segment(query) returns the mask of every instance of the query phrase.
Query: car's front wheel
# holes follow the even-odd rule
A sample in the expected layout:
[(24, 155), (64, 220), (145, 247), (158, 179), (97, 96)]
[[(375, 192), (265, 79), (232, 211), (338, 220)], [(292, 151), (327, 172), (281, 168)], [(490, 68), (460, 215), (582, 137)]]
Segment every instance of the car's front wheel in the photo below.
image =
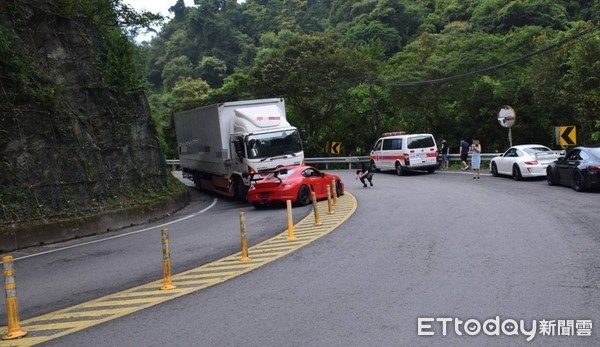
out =
[(497, 165), (495, 162), (492, 162), (491, 167), (491, 172), (494, 177), (497, 177), (498, 176), (498, 172)]
[(311, 199), (310, 189), (305, 185), (302, 185), (298, 191), (297, 202), (297, 204), (301, 206), (305, 206), (309, 204)]
[(554, 174), (551, 168), (547, 168), (546, 173), (547, 184), (551, 186), (556, 185), (556, 179)]

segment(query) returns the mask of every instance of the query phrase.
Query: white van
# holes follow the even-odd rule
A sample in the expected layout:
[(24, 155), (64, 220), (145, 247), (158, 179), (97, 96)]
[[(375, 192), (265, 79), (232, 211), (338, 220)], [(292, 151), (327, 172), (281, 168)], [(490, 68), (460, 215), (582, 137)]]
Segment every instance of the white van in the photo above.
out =
[(394, 132), (392, 133), (384, 133), (380, 139), (378, 139), (370, 154), (370, 162), (371, 168), (378, 171), (391, 170), (395, 170), (398, 175), (403, 175), (406, 170), (423, 170), (433, 174), (438, 166), (437, 157), (438, 155), (436, 142), (432, 134), (406, 134), (403, 132)]

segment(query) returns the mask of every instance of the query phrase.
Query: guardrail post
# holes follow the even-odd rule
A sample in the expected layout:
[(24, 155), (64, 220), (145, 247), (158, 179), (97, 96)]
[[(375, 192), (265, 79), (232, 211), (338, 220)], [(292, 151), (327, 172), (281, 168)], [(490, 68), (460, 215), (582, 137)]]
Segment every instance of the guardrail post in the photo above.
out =
[(252, 260), (249, 258), (248, 251), (248, 245), (246, 233), (246, 231), (245, 212), (240, 212), (240, 219), (241, 241), (241, 260), (242, 262), (246, 262)]
[(287, 200), (286, 202), (287, 210), (287, 215), (288, 235), (288, 240), (295, 240), (294, 232), (294, 228), (292, 212), (292, 207), (291, 200)]
[(315, 218), (315, 222), (314, 224), (315, 226), (319, 226), (323, 224), (322, 223), (319, 216), (317, 201), (315, 192), (311, 192), (311, 196), (312, 200), (314, 214)]
[(172, 284), (171, 265), (170, 257), (169, 238), (169, 229), (165, 228), (161, 230), (162, 247), (163, 259), (163, 284), (159, 290), (171, 290), (176, 288), (176, 286)]
[(20, 329), (20, 325), (18, 307), (18, 302), (16, 292), (16, 282), (14, 274), (13, 256), (7, 255), (2, 257), (5, 283), (6, 304), (7, 322), (7, 332), (2, 337), (3, 340), (7, 340), (16, 339), (27, 335), (27, 332)]

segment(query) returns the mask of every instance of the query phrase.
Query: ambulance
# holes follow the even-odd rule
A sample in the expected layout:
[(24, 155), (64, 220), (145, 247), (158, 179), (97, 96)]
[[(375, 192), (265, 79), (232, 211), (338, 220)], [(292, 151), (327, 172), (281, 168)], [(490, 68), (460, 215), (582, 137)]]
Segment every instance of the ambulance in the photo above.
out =
[(407, 134), (404, 132), (391, 132), (382, 134), (382, 137), (377, 140), (370, 154), (370, 165), (372, 170), (379, 171), (395, 170), (398, 175), (403, 175), (408, 171), (425, 171), (433, 174), (438, 167), (438, 152), (436, 142), (434, 136), (430, 134)]

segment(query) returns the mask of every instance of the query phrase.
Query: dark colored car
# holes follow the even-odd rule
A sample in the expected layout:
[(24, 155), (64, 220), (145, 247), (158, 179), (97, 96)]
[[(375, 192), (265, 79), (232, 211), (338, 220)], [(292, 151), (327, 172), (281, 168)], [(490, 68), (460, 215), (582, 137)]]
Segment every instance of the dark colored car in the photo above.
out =
[(326, 173), (309, 166), (289, 166), (279, 168), (265, 177), (252, 183), (247, 196), (249, 203), (258, 208), (276, 202), (284, 202), (288, 200), (297, 205), (303, 206), (311, 203), (311, 192), (315, 192), (317, 200), (327, 198), (327, 185), (332, 186), (334, 180), (336, 183), (338, 196), (344, 195), (344, 186), (339, 176)]
[(570, 151), (567, 156), (549, 164), (546, 170), (547, 178), (548, 185), (563, 185), (572, 187), (575, 191), (583, 191), (600, 187), (600, 146), (577, 146)]

